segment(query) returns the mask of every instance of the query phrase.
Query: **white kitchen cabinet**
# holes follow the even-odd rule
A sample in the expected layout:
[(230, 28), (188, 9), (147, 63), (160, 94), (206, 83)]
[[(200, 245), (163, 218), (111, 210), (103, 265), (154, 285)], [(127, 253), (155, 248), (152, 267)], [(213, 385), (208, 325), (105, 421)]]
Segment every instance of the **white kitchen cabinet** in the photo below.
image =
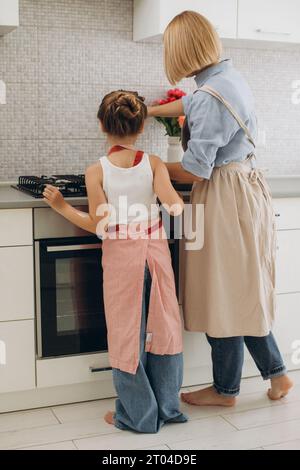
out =
[(184, 377), (183, 386), (188, 386), (200, 384), (211, 383), (212, 381), (212, 372), (211, 349), (204, 333), (196, 332), (188, 332), (184, 331), (183, 337), (184, 349)]
[(295, 43), (300, 43), (300, 0), (178, 0), (134, 0), (134, 40), (154, 40), (161, 37), (169, 21), (179, 13), (185, 10), (191, 10), (199, 12), (208, 18), (216, 28), (221, 38), (240, 40), (241, 46), (246, 42), (242, 40), (252, 40), (268, 42)]
[(29, 319), (34, 317), (34, 285), (33, 262), (33, 246), (19, 246), (15, 247), (0, 248), (0, 297), (1, 301), (0, 314), (0, 322), (14, 320)]
[(298, 293), (278, 295), (277, 298), (277, 310), (274, 330), (274, 334), (279, 346), (279, 348), (289, 369), (300, 369), (300, 292)]
[(26, 320), (24, 321), (0, 322), (0, 393), (29, 390), (35, 388), (35, 349), (34, 320)]
[(10, 32), (19, 26), (19, 0), (0, 0), (0, 36), (1, 36)]
[(296, 292), (300, 292), (300, 230), (283, 230), (277, 232), (277, 258), (276, 281), (276, 290), (278, 294)]
[(111, 371), (99, 371), (92, 372), (90, 368), (108, 368), (109, 364), (108, 353), (98, 353), (94, 354), (86, 354), (75, 356), (62, 357), (36, 360), (37, 376), (37, 387), (39, 388), (65, 385), (78, 383), (91, 382), (105, 380), (111, 375)]
[(33, 243), (32, 211), (31, 209), (0, 209), (0, 247), (7, 246), (32, 245)]
[(300, 0), (238, 0), (238, 39), (244, 39), (270, 41), (288, 42), (295, 43), (300, 42)]
[(282, 198), (280, 199), (274, 199), (273, 203), (276, 219), (276, 226), (277, 230), (289, 230), (300, 229), (300, 198)]
[(216, 28), (221, 38), (236, 38), (237, 34), (237, 0), (183, 0), (152, 0), (135, 0), (134, 5), (134, 41), (146, 40), (157, 37), (162, 35), (169, 22), (178, 14), (186, 10), (191, 10), (199, 12), (208, 18)]

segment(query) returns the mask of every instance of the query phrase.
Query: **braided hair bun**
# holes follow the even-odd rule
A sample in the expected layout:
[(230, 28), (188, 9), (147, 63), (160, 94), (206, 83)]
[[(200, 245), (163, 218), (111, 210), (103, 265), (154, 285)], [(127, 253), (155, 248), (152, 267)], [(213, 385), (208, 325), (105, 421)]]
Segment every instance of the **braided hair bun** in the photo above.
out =
[(107, 94), (103, 99), (99, 109), (97, 117), (101, 121), (104, 131), (115, 136), (124, 137), (138, 134), (142, 128), (147, 115), (147, 108), (144, 102), (144, 97), (139, 96), (137, 92), (118, 90)]

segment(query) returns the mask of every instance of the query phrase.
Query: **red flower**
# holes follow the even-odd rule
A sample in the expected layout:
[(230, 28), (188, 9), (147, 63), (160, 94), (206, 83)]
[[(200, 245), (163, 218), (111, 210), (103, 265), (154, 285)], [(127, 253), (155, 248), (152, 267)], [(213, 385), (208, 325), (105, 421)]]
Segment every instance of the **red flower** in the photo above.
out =
[[(163, 117), (158, 116), (154, 118), (158, 121), (158, 122), (164, 126), (166, 131), (166, 135), (180, 137), (181, 135), (181, 128), (184, 122), (185, 116), (180, 116), (179, 118)], [(155, 102), (156, 105), (163, 105), (169, 103), (174, 102), (179, 99), (180, 99), (187, 94), (178, 88), (173, 88), (175, 89), (167, 90), (166, 97)]]
[(172, 89), (167, 92), (168, 97), (174, 97), (175, 99), (179, 99), (186, 95), (187, 94), (183, 91), (177, 88), (173, 89)]
[(169, 100), (162, 99), (158, 101), (159, 106), (160, 105), (163, 105), (169, 102), (167, 101)]
[(187, 94), (183, 91), (177, 88), (166, 91), (168, 92), (166, 98), (162, 99), (159, 100), (153, 103), (155, 105), (163, 105), (168, 103), (173, 102), (181, 98)]
[(185, 120), (185, 116), (182, 116), (178, 117), (178, 123), (181, 129), (183, 127)]

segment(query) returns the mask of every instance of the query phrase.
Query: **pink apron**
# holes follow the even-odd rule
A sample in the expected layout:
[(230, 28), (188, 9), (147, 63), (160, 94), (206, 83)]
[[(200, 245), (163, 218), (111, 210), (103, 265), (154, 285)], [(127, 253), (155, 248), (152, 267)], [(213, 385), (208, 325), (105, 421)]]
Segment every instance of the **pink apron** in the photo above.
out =
[(160, 237), (153, 238), (153, 234), (147, 237), (120, 239), (112, 239), (108, 238), (103, 241), (103, 255), (102, 259), (105, 312), (108, 332), (109, 357), (111, 366), (126, 372), (135, 374), (139, 363), (140, 351), (140, 332), (145, 265), (148, 264), (152, 279), (148, 317), (146, 331), (146, 342), (145, 351), (160, 355), (172, 355), (182, 352), (182, 325), (175, 288), (174, 275), (172, 268), (169, 248), (164, 229), (160, 227), (157, 231)]

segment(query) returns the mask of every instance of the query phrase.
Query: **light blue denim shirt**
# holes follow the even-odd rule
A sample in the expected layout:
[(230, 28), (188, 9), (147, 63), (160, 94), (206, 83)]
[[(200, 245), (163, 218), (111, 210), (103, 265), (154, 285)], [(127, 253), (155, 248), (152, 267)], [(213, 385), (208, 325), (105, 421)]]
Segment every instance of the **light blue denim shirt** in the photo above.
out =
[[(182, 161), (182, 165), (185, 170), (195, 175), (209, 180), (214, 167), (219, 167), (233, 161), (242, 161), (253, 150), (253, 146), (249, 141), (235, 119), (223, 104), (217, 99), (206, 92), (199, 90), (183, 98), (183, 105), (190, 131), (190, 140)], [(200, 72), (195, 78), (198, 89), (205, 84), (213, 88), (229, 102), (240, 116), (248, 128), (255, 141), (257, 134), (257, 122), (255, 112), (253, 95), (245, 79), (233, 66), (231, 60), (225, 59), (216, 64), (209, 67)]]

